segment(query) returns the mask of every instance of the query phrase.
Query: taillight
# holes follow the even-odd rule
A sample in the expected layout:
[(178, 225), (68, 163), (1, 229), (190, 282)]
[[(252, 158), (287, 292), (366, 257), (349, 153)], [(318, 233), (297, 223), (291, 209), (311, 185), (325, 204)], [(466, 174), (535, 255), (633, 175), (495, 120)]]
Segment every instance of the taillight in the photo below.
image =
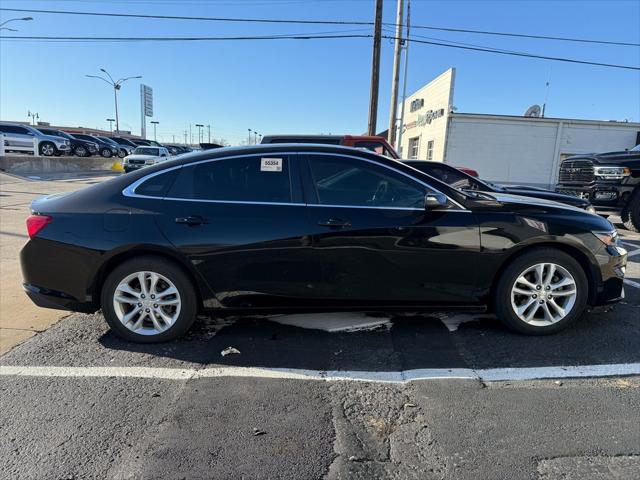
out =
[(30, 238), (32, 238), (36, 235), (48, 224), (52, 221), (52, 217), (44, 215), (30, 215), (26, 220), (27, 231)]

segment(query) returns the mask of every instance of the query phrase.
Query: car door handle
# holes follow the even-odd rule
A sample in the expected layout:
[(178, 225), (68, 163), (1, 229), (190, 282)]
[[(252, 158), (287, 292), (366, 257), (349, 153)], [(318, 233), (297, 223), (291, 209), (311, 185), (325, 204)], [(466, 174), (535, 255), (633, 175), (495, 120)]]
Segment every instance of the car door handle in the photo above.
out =
[(194, 215), (194, 216), (183, 217), (179, 217), (175, 219), (175, 223), (181, 224), (185, 224), (191, 226), (195, 226), (208, 223), (208, 221), (203, 217), (198, 215)]
[(322, 226), (333, 228), (341, 228), (350, 227), (351, 223), (342, 219), (338, 218), (331, 218), (331, 219), (324, 221), (319, 221), (317, 225)]

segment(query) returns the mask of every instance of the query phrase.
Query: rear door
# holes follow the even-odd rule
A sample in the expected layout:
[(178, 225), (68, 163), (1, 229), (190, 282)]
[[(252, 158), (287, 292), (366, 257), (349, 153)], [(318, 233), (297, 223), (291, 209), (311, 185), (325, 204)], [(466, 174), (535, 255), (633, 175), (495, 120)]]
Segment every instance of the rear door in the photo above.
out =
[(295, 154), (284, 154), (253, 155), (207, 160), (183, 166), (162, 204), (162, 211), (158, 218), (160, 228), (173, 245), (188, 257), (216, 294), (220, 306), (237, 308), (304, 305), (309, 298), (316, 295), (315, 286), (319, 278), (319, 269), (312, 264), (311, 240), (308, 235), (310, 226), (302, 196), (299, 171)]
[(389, 167), (369, 160), (341, 155), (309, 154), (304, 156), (304, 179), (313, 231), (313, 247), (322, 271), (322, 286), (334, 303), (360, 305), (422, 304), (439, 305), (476, 304), (476, 260), (480, 247), (479, 230), (474, 214), (451, 201), (441, 208), (425, 210), (425, 194), (436, 192), (410, 176)]

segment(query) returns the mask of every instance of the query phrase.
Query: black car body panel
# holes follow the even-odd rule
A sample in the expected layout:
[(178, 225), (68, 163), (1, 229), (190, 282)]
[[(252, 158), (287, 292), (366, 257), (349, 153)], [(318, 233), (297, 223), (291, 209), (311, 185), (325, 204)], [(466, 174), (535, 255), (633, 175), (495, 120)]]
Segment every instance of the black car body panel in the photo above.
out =
[[(600, 304), (620, 298), (626, 254), (616, 246), (606, 247), (590, 232), (612, 230), (607, 220), (558, 203), (505, 194), (465, 194), (402, 163), (361, 150), (323, 145), (264, 145), (252, 147), (226, 148), (188, 154), (72, 193), (48, 196), (32, 203), (33, 212), (54, 218), (21, 251), (25, 289), (38, 305), (90, 312), (99, 308), (99, 293), (106, 274), (124, 259), (151, 252), (179, 264), (192, 278), (203, 309), (333, 310), (337, 308), (436, 308), (487, 309), (496, 275), (515, 255), (535, 246), (554, 246), (575, 255), (590, 274), (590, 304)], [(345, 194), (341, 187), (352, 181), (347, 174), (330, 177), (320, 187), (310, 186), (317, 165), (328, 158), (338, 164), (342, 161), (371, 166), (419, 191), (447, 195), (440, 208), (322, 204), (322, 196)], [(223, 168), (237, 168), (239, 160), (280, 158), (281, 168), (272, 185), (287, 185), (288, 198), (284, 201), (275, 187), (261, 186), (265, 201), (198, 200), (198, 183), (209, 174), (207, 170), (219, 159)], [(221, 185), (219, 189), (233, 191), (236, 185)]]
[[(617, 213), (622, 210), (629, 201), (633, 193), (640, 191), (640, 149), (636, 148), (630, 151), (593, 154), (586, 154), (569, 157), (561, 163), (558, 183), (556, 187), (556, 191), (589, 200), (598, 210), (610, 213)], [(628, 168), (628, 174), (617, 178), (607, 178), (597, 175), (596, 168), (607, 166)]]

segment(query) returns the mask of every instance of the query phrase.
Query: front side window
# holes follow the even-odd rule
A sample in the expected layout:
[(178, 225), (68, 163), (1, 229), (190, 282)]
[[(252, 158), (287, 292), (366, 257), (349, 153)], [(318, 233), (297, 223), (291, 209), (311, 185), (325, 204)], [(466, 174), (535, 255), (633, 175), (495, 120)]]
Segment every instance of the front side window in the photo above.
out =
[(318, 156), (309, 156), (309, 165), (319, 204), (326, 205), (368, 207), (424, 208), (425, 188), (408, 178), (387, 168), (359, 160), (344, 157)]
[(409, 159), (418, 159), (419, 149), (419, 137), (414, 137), (409, 139), (408, 151)]
[(183, 167), (179, 176), (168, 196), (175, 198), (185, 198), (197, 200), (207, 200), (245, 202), (290, 203), (292, 199), (292, 191), (289, 160), (286, 155), (258, 156), (214, 160), (193, 165)]
[(429, 140), (427, 144), (427, 158), (425, 158), (429, 161), (431, 161), (433, 158), (434, 141), (433, 140)]

